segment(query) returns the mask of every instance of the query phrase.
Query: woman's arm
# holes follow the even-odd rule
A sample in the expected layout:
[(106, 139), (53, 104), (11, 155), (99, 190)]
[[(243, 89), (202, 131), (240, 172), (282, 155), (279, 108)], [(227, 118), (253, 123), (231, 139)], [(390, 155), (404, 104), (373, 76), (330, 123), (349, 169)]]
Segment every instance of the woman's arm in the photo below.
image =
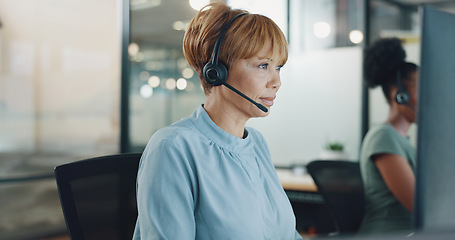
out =
[(376, 154), (372, 158), (386, 184), (395, 197), (399, 200), (408, 211), (412, 213), (413, 209), (415, 186), (415, 177), (411, 167), (408, 162), (404, 157), (394, 154)]
[(194, 239), (196, 227), (194, 217), (194, 178), (187, 158), (185, 155), (185, 148), (177, 144), (176, 139), (171, 139), (158, 142), (152, 142), (151, 146), (144, 151), (142, 158), (137, 180), (137, 195), (138, 219), (140, 239)]

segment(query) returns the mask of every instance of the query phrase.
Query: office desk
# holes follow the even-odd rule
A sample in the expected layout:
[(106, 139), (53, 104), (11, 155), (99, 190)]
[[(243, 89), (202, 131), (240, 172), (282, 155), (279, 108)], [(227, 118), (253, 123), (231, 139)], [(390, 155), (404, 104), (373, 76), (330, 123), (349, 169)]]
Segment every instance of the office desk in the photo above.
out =
[(292, 170), (288, 168), (276, 168), (277, 175), (291, 203), (307, 203), (324, 204), (324, 200), (317, 190), (317, 187), (314, 182), (312, 178), (309, 174), (305, 173), (298, 175), (294, 174)]
[(309, 174), (305, 173), (301, 175), (297, 175), (293, 173), (290, 169), (276, 169), (277, 174), (284, 189), (287, 190), (301, 191), (310, 192), (317, 192), (317, 188), (312, 178)]

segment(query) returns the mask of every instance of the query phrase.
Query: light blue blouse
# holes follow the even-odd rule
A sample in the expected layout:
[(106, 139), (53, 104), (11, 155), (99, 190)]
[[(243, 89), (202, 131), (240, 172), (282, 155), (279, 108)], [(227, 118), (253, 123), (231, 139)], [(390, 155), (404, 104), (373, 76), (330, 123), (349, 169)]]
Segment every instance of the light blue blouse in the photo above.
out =
[(246, 239), (250, 240), (279, 239), (302, 239), (295, 229), (295, 218), (289, 201), (276, 174), (267, 145), (260, 133), (251, 128), (247, 128), (248, 134), (246, 138), (240, 139), (220, 129), (210, 118), (201, 105), (192, 115), (158, 131), (151, 138), (143, 153), (137, 179), (137, 190), (138, 216), (133, 239), (218, 239)]

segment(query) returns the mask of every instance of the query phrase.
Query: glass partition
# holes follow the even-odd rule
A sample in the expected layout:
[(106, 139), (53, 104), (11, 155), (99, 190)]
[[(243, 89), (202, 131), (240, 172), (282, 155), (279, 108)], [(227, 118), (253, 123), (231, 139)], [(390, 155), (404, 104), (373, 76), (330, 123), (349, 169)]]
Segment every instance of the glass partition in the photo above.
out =
[(120, 94), (120, 21), (117, 1), (91, 1), (63, 0), (53, 1), (0, 0), (0, 213), (0, 239), (14, 239), (66, 231), (53, 176), (53, 169), (57, 165), (89, 157), (119, 152), (120, 112), (119, 106)]
[(197, 11), (191, 7), (188, 0), (171, 0), (167, 1), (131, 1), (131, 42), (128, 49), (130, 61), (129, 94), (129, 112), (130, 144), (133, 151), (141, 151), (145, 146), (151, 136), (155, 131), (180, 119), (192, 113), (194, 109), (204, 101), (204, 94), (197, 74), (188, 64), (183, 55), (182, 48), (182, 43), (185, 29), (191, 19)]

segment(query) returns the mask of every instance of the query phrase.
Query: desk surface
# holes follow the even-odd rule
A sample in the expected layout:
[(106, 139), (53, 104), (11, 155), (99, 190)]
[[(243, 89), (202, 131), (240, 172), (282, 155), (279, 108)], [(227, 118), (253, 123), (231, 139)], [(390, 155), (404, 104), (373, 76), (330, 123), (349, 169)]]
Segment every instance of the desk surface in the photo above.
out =
[(306, 173), (298, 175), (294, 174), (294, 172), (289, 169), (276, 169), (277, 174), (284, 189), (287, 190), (305, 191), (310, 192), (316, 192), (317, 188), (312, 178), (309, 174)]

